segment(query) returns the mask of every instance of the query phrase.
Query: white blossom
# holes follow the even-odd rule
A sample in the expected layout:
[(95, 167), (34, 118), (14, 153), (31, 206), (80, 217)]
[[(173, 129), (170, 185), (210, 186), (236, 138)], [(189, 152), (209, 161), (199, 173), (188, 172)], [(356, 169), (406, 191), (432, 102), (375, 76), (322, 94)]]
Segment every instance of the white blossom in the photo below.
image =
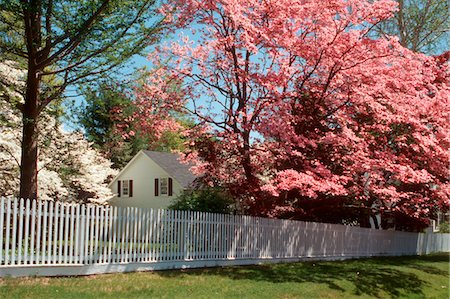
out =
[[(113, 195), (107, 185), (117, 172), (111, 168), (111, 162), (105, 158), (86, 141), (80, 132), (68, 132), (64, 131), (58, 120), (46, 110), (40, 118), (38, 126), (39, 130), (38, 197), (44, 200), (54, 200), (105, 203)], [(0, 76), (2, 85), (8, 87), (0, 89), (0, 141), (0, 196), (17, 196), (19, 189), (20, 163), (21, 148), (20, 146), (22, 130), (21, 125), (20, 112), (11, 103), (11, 97), (15, 97), (13, 101), (23, 101), (21, 95), (13, 89), (19, 90), (24, 87), (24, 72), (14, 68), (14, 63), (7, 61), (0, 64)], [(6, 101), (8, 97), (10, 101)]]

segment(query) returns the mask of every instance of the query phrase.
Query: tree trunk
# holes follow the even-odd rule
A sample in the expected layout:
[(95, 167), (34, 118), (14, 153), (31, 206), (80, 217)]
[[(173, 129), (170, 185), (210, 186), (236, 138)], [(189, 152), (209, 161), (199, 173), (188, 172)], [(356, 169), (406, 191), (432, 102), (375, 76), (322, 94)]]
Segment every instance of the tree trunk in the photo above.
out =
[(247, 181), (249, 185), (248, 187), (252, 189), (258, 190), (259, 188), (259, 181), (257, 177), (255, 175), (251, 162), (251, 155), (250, 136), (250, 132), (248, 131), (244, 131), (243, 134), (243, 147), (241, 151), (242, 157), (243, 155), (241, 164), (244, 170), (245, 175)]
[(22, 198), (37, 199), (37, 170), (38, 148), (38, 130), (37, 126), (38, 118), (39, 81), (36, 70), (29, 66), (28, 70), (26, 91), (25, 98), (25, 103), (23, 107), (23, 118), (22, 116), (23, 127), (21, 160), (20, 177), (20, 197)]

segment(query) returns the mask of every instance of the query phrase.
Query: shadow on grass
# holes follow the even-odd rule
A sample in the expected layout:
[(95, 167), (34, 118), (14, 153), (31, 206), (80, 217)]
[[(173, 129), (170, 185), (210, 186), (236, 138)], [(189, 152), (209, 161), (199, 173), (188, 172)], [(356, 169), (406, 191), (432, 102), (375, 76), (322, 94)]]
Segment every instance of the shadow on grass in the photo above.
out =
[(445, 271), (436, 267), (433, 267), (428, 264), (432, 263), (449, 263), (450, 255), (444, 254), (432, 254), (434, 255), (418, 256), (395, 257), (381, 258), (375, 258), (371, 259), (372, 262), (380, 265), (388, 263), (389, 265), (396, 266), (401, 266), (410, 268), (424, 272), (429, 274), (438, 275), (449, 276), (449, 271)]
[[(448, 255), (443, 256), (413, 257), (381, 258), (334, 262), (312, 262), (281, 264), (269, 264), (254, 266), (231, 267), (193, 270), (174, 272), (159, 272), (158, 274), (165, 277), (200, 275), (209, 275), (222, 276), (236, 280), (246, 280), (276, 283), (310, 283), (325, 284), (331, 289), (347, 292), (336, 283), (342, 281), (350, 282), (354, 287), (354, 294), (359, 295), (380, 296), (380, 292), (384, 292), (395, 298), (403, 294), (412, 294), (424, 296), (422, 290), (427, 283), (414, 274), (404, 270), (410, 268), (433, 274), (448, 276), (448, 272), (431, 266), (430, 263), (448, 261)], [(424, 261), (428, 265), (421, 265)], [(397, 266), (401, 268), (391, 268)]]

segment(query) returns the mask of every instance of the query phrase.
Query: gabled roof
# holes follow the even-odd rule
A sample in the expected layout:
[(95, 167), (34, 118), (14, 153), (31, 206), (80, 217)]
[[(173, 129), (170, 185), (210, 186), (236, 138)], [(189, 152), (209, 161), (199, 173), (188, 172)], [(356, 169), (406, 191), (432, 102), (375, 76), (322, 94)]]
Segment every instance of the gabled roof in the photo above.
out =
[(187, 188), (193, 183), (196, 177), (189, 169), (194, 165), (184, 164), (179, 161), (179, 155), (174, 153), (151, 151), (143, 150), (142, 152), (150, 158), (164, 170), (172, 177), (181, 184), (182, 188)]

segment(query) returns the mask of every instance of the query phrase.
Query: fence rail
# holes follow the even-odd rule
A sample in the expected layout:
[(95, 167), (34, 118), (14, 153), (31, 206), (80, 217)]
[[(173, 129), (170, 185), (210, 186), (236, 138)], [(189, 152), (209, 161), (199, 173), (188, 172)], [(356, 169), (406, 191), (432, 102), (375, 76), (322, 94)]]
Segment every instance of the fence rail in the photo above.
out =
[(0, 198), (0, 276), (53, 275), (69, 275), (139, 270), (256, 263), (262, 261), (296, 260), (307, 258), (348, 258), (385, 255), (411, 255), (450, 250), (450, 234), (427, 234), (377, 230), (340, 225), (228, 215), (182, 211), (145, 209), (73, 204), (65, 204), (58, 202)]

